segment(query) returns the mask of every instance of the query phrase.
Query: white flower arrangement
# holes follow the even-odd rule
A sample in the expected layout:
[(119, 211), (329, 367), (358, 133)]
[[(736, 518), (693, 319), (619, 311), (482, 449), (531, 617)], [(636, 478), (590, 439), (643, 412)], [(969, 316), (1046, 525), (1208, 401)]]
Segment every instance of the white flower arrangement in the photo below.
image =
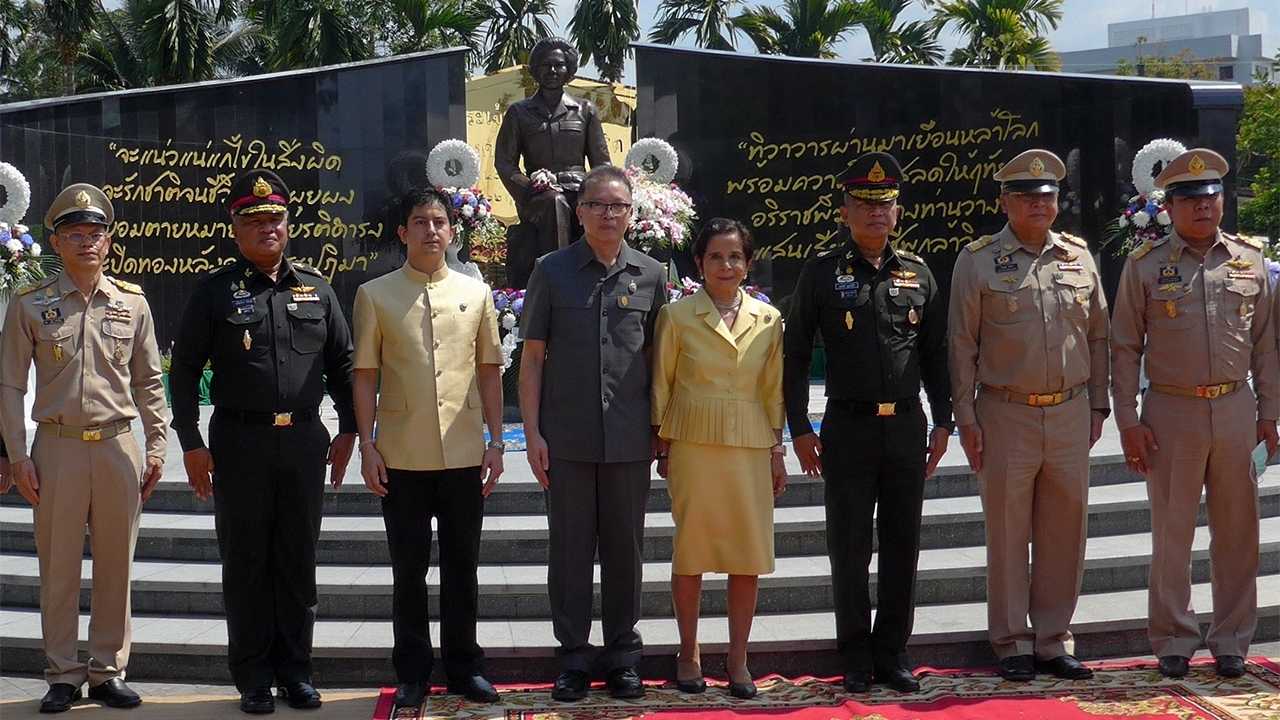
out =
[(625, 171), (632, 183), (632, 201), (633, 211), (627, 234), (627, 240), (629, 244), (646, 253), (670, 246), (682, 250), (688, 243), (692, 223), (697, 216), (691, 198), (676, 185), (655, 183), (646, 178), (643, 170), (636, 167), (628, 167)]
[(0, 161), (0, 187), (4, 187), (6, 198), (4, 205), (0, 207), (0, 223), (15, 225), (19, 224), (25, 216), (31, 202), (31, 192), (30, 187), (24, 175), (13, 165)]
[(1132, 178), (1134, 186), (1140, 195), (1148, 197), (1156, 190), (1154, 182), (1158, 172), (1156, 168), (1158, 163), (1161, 170), (1186, 150), (1185, 146), (1175, 140), (1160, 138), (1151, 141), (1135, 154), (1131, 169)]
[(657, 138), (644, 138), (633, 144), (626, 157), (625, 162), (627, 168), (639, 168), (651, 182), (665, 185), (672, 182), (678, 169), (678, 157), (676, 151), (669, 143)]
[(1110, 244), (1118, 241), (1117, 256), (1126, 255), (1147, 240), (1155, 240), (1167, 234), (1171, 227), (1171, 218), (1163, 208), (1165, 193), (1154, 186), (1157, 164), (1161, 170), (1187, 149), (1180, 143), (1170, 139), (1157, 139), (1148, 143), (1135, 155), (1131, 169), (1133, 184), (1138, 193), (1130, 198), (1124, 210), (1109, 227), (1110, 235), (1105, 244)]
[(33, 239), (25, 225), (0, 222), (0, 296), (6, 297), (17, 289), (46, 277), (47, 269), (40, 244)]
[(474, 187), (480, 179), (480, 159), (478, 153), (464, 141), (455, 139), (440, 141), (430, 152), (426, 165), (428, 180), (434, 185), (440, 187)]

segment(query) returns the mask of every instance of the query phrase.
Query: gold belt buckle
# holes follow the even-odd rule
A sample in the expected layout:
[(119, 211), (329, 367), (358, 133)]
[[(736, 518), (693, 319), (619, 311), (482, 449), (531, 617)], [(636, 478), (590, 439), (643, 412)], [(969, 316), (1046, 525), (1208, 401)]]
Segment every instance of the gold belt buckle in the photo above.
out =
[(274, 417), (274, 426), (279, 427), (286, 427), (292, 424), (292, 412), (284, 412), (282, 413), (276, 413)]
[(1197, 395), (1202, 398), (1215, 399), (1220, 396), (1224, 388), (1224, 385), (1215, 385), (1211, 386), (1197, 386)]
[(96, 428), (94, 429), (87, 429), (82, 431), (81, 439), (86, 442), (99, 441), (102, 439), (101, 428)]
[(879, 417), (891, 417), (896, 415), (896, 403), (892, 402), (886, 403), (877, 403), (877, 410), (876, 415)]
[(1051, 394), (1037, 395), (1035, 394), (1029, 395), (1029, 405), (1038, 407), (1055, 406), (1061, 403), (1061, 397), (1062, 393), (1055, 393)]

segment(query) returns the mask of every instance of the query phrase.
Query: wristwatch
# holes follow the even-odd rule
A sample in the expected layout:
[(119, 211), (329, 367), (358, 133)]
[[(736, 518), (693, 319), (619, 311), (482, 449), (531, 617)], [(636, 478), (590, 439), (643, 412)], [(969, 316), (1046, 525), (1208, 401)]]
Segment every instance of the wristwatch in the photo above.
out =
[(505, 446), (503, 441), (499, 440), (490, 440), (486, 446), (486, 450), (496, 449), (501, 452), (505, 452)]
[(771, 447), (771, 452), (785, 457), (786, 455), (786, 445), (780, 443), (776, 445)]

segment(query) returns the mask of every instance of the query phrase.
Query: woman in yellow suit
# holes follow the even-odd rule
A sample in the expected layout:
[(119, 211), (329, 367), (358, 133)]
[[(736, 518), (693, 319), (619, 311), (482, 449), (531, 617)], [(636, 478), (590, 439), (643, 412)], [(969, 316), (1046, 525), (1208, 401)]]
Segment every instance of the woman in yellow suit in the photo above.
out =
[(729, 648), (726, 665), (731, 695), (752, 698), (757, 691), (747, 665), (746, 646), (756, 606), (758, 576), (774, 571), (773, 501), (785, 488), (786, 476), (783, 461), (782, 329), (779, 311), (742, 291), (754, 248), (749, 230), (736, 220), (712, 219), (694, 241), (693, 255), (706, 284), (697, 293), (662, 308), (657, 320), (652, 391), (652, 422), (658, 432), (658, 473), (668, 480), (675, 530), (672, 564), (672, 595), (680, 638), (676, 685), (684, 692), (702, 692), (706, 686), (701, 670), (697, 631), (703, 572), (728, 573)]

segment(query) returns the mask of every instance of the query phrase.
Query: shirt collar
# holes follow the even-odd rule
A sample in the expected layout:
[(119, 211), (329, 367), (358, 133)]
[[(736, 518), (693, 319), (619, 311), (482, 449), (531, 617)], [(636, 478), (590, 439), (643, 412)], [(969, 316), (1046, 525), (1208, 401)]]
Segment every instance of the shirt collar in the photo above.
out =
[[(621, 270), (625, 266), (631, 266), (640, 267), (639, 259), (640, 253), (623, 241), (620, 250), (619, 254), (612, 267), (606, 271), (606, 277)], [(579, 269), (583, 269), (590, 263), (596, 260), (594, 253), (584, 236), (568, 247), (573, 252), (574, 265)]]
[[(1176, 264), (1180, 259), (1183, 252), (1189, 248), (1188, 242), (1179, 235), (1175, 229), (1171, 229), (1168, 236), (1169, 256), (1169, 261)], [(1230, 254), (1230, 250), (1226, 246), (1224, 242), (1224, 237), (1220, 229), (1217, 232), (1215, 240), (1207, 249), (1205, 253), (1206, 260), (1216, 248), (1221, 247)]]
[(403, 274), (417, 285), (424, 286), (428, 284), (441, 282), (450, 274), (450, 270), (447, 265), (443, 265), (440, 269), (430, 274), (422, 272), (412, 267), (407, 260), (402, 267)]

